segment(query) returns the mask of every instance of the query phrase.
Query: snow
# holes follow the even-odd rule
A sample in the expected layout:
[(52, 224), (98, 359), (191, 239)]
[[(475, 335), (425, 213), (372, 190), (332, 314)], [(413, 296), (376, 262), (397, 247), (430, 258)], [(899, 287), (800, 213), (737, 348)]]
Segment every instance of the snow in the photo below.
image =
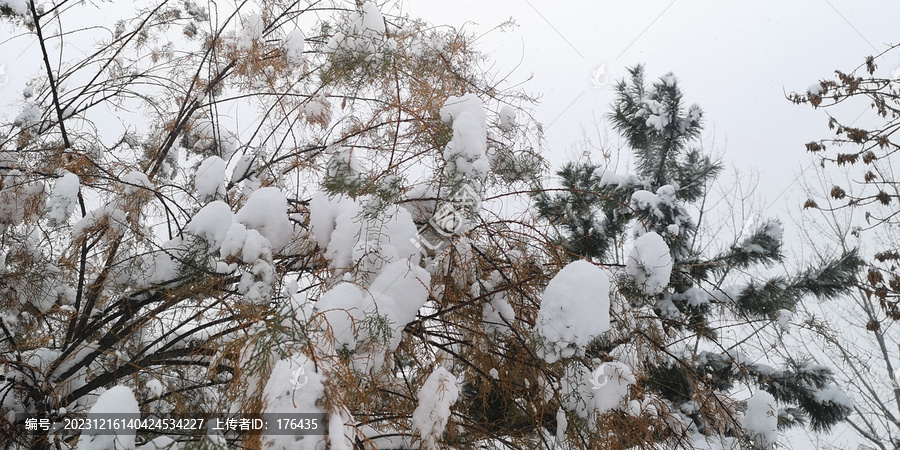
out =
[(355, 435), (355, 429), (346, 425), (356, 423), (345, 409), (339, 411), (332, 411), (328, 420), (328, 428), (329, 450), (354, 450), (353, 443), (350, 438)]
[(742, 424), (745, 430), (749, 432), (755, 439), (760, 446), (767, 448), (772, 448), (778, 439), (777, 426), (778, 418), (777, 413), (778, 409), (777, 404), (773, 396), (767, 392), (760, 390), (753, 394), (747, 402), (747, 410), (742, 420)]
[(243, 225), (236, 224), (231, 227), (226, 235), (226, 239), (231, 235), (230, 231), (233, 229), (238, 229), (238, 235), (243, 231), (245, 238), (241, 252), (242, 254), (242, 261), (246, 263), (253, 263), (260, 259), (272, 261), (272, 249), (271, 251), (269, 240), (264, 237), (257, 231), (252, 229), (244, 231)]
[(452, 121), (453, 136), (445, 148), (443, 154), (449, 172), (459, 178), (469, 178), (482, 181), (487, 175), (488, 171), (486, 122), (486, 114), (481, 100), (475, 94), (466, 94), (460, 97), (450, 96), (440, 111), (441, 119), (446, 122)]
[(197, 20), (203, 21), (209, 19), (208, 11), (207, 9), (199, 6), (194, 2), (190, 0), (186, 0), (184, 3), (185, 11), (192, 17)]
[[(199, 210), (185, 227), (186, 232), (205, 240), (209, 245), (211, 252), (219, 251), (221, 258), (240, 255), (243, 262), (251, 265), (248, 271), (242, 272), (238, 287), (238, 291), (245, 296), (246, 300), (255, 303), (261, 303), (269, 300), (275, 278), (275, 269), (272, 264), (273, 252), (286, 245), (291, 236), (292, 227), (287, 218), (287, 204), (285, 198), (277, 188), (263, 188), (254, 192), (240, 211), (236, 214), (232, 214), (230, 206), (223, 201), (213, 201)], [(279, 247), (274, 247), (273, 240)], [(234, 222), (240, 219), (243, 223)], [(226, 265), (225, 270), (231, 271)]]
[(47, 206), (48, 212), (47, 216), (52, 224), (59, 224), (64, 223), (75, 209), (77, 202), (77, 196), (79, 191), (80, 185), (77, 175), (65, 171), (63, 176), (57, 179), (55, 186), (47, 202)]
[(240, 157), (233, 170), (230, 182), (235, 183), (244, 178), (250, 176), (254, 169), (256, 162), (256, 155), (252, 154), (245, 154)]
[(238, 287), (238, 292), (244, 295), (244, 299), (249, 302), (259, 304), (266, 304), (270, 299), (273, 288), (272, 286), (275, 280), (275, 267), (269, 262), (262, 259), (258, 259), (252, 263), (250, 270), (241, 274), (241, 278)]
[(669, 116), (665, 114), (661, 114), (653, 113), (655, 114), (650, 114), (646, 120), (646, 125), (655, 128), (657, 131), (662, 132), (666, 129), (664, 128), (669, 125)]
[(153, 186), (146, 174), (136, 171), (132, 171), (121, 177), (121, 180), (125, 185), (124, 189), (126, 194), (133, 194), (141, 192), (145, 188), (152, 188)]
[(305, 49), (305, 35), (300, 29), (296, 29), (289, 32), (285, 37), (283, 43), (283, 47), (287, 61), (292, 65), (301, 65), (304, 61), (304, 57), (303, 53)]
[(731, 286), (725, 286), (720, 289), (713, 289), (708, 292), (710, 301), (727, 304), (734, 303), (740, 296), (742, 292), (747, 286), (741, 286), (733, 285)]
[(499, 116), (499, 126), (502, 130), (507, 131), (512, 130), (516, 125), (516, 110), (511, 106), (507, 105), (503, 105), (500, 111)]
[(658, 196), (649, 191), (643, 190), (638, 190), (633, 193), (631, 199), (632, 203), (638, 207), (642, 209), (650, 207), (656, 207), (659, 202)]
[(381, 35), (385, 34), (385, 22), (377, 6), (372, 2), (365, 2), (362, 6), (360, 21), (357, 25), (361, 30), (368, 30)]
[(375, 3), (368, 1), (361, 5), (360, 10), (349, 15), (346, 25), (330, 39), (325, 48), (326, 52), (337, 53), (343, 52), (370, 55), (377, 54), (378, 49), (386, 44), (386, 30), (384, 18)]
[(676, 192), (676, 187), (670, 184), (661, 186), (657, 189), (656, 194), (659, 197), (660, 201), (668, 205), (674, 205)]
[(568, 423), (564, 409), (560, 407), (557, 412), (556, 417), (557, 423), (556, 432), (555, 434), (558, 441), (563, 442), (565, 438), (566, 431), (568, 427)]
[(629, 392), (629, 386), (636, 383), (636, 379), (629, 366), (621, 362), (611, 361), (601, 363), (591, 371), (578, 361), (567, 365), (561, 383), (563, 406), (568, 410), (574, 412), (583, 418), (588, 418), (596, 414), (602, 414), (611, 410), (623, 410), (628, 407), (628, 403), (624, 401), (627, 397)]
[(357, 335), (362, 333), (362, 322), (375, 308), (375, 304), (371, 297), (366, 295), (359, 287), (353, 284), (344, 282), (336, 285), (320, 297), (316, 304), (316, 308), (322, 315), (324, 320), (323, 324), (333, 337), (338, 348), (344, 347), (351, 350), (356, 349)]
[(213, 201), (199, 210), (185, 227), (185, 231), (195, 236), (202, 238), (208, 242), (212, 251), (218, 250), (221, 246), (232, 224), (233, 214), (229, 205), (222, 201)]
[(634, 185), (642, 185), (640, 180), (635, 174), (619, 174), (609, 171), (605, 171), (600, 175), (599, 186), (602, 187), (614, 185), (618, 187)]
[[(221, 243), (220, 253), (223, 258), (227, 258), (230, 256), (236, 256), (243, 252), (247, 238), (247, 229), (243, 224), (237, 223), (232, 223), (228, 229)], [(249, 255), (253, 251), (248, 251)]]
[(369, 425), (361, 425), (356, 427), (362, 435), (367, 439), (366, 445), (371, 445), (371, 449), (388, 450), (416, 450), (418, 447), (413, 446), (408, 434), (392, 428), (383, 426), (377, 429)]
[(579, 260), (569, 264), (559, 271), (548, 284), (542, 296), (541, 305), (537, 318), (536, 331), (543, 340), (543, 345), (537, 349), (538, 356), (551, 364), (562, 358), (583, 354), (584, 348), (591, 340), (610, 329), (610, 282), (607, 273), (602, 269), (587, 261)]
[(328, 240), (329, 243), (325, 253), (326, 258), (330, 259), (333, 267), (342, 268), (346, 268), (351, 266), (356, 257), (363, 256), (356, 251), (359, 247), (360, 238), (365, 235), (363, 228), (366, 228), (366, 224), (359, 217), (359, 209), (357, 204), (353, 202), (352, 206), (348, 205), (336, 218), (336, 225)]
[[(296, 354), (288, 358), (277, 361), (274, 366), (262, 394), (265, 405), (264, 413), (271, 414), (299, 413), (304, 414), (325, 413), (318, 405), (319, 399), (323, 397), (325, 393), (323, 374), (317, 370), (316, 366), (309, 358), (302, 354)], [(324, 443), (324, 436), (267, 434), (262, 437), (263, 448), (307, 450), (315, 450), (322, 447)]]
[[(89, 414), (133, 414), (137, 415), (141, 413), (138, 402), (130, 388), (122, 385), (117, 385), (99, 395)], [(89, 431), (84, 431), (78, 441), (77, 450), (104, 450), (113, 448), (118, 449), (135, 449), (135, 435), (133, 429), (125, 429), (117, 430), (112, 434), (93, 434)]]
[[(632, 194), (631, 201), (632, 207), (639, 210), (649, 210), (655, 217), (663, 218), (666, 216), (660, 208), (661, 205), (667, 206), (668, 210), (676, 207), (675, 198), (676, 190), (674, 186), (670, 185), (664, 185), (657, 189), (655, 194), (649, 191), (643, 190), (636, 191)], [(638, 226), (636, 232), (643, 228)], [(677, 227), (679, 224), (672, 224)]]
[[(124, 223), (126, 219), (124, 211), (118, 208), (117, 203), (109, 203), (89, 212), (77, 222), (73, 226), (72, 232), (74, 237), (78, 238), (82, 236), (84, 232), (99, 224), (108, 223), (115, 232), (122, 232), (120, 225)], [(0, 223), (3, 223), (2, 206), (2, 195), (0, 195)]]
[(592, 396), (588, 404), (601, 413), (617, 408), (622, 405), (622, 401), (628, 394), (630, 385), (636, 383), (636, 379), (633, 374), (631, 368), (626, 364), (619, 362), (612, 361), (603, 363), (592, 372), (591, 379), (593, 382), (595, 379), (601, 383), (591, 383), (591, 392)]
[(679, 300), (684, 301), (691, 306), (700, 306), (709, 303), (709, 297), (705, 290), (696, 287), (692, 287), (682, 293), (672, 293), (672, 298)]
[(698, 450), (733, 450), (742, 448), (740, 441), (735, 438), (727, 436), (705, 435), (694, 430), (689, 439), (690, 439), (692, 448)]
[(130, 388), (122, 385), (116, 385), (100, 395), (90, 410), (90, 414), (140, 414), (139, 405)]
[[(80, 345), (77, 350), (67, 357), (65, 361), (54, 371), (54, 374), (61, 374), (65, 373), (83, 361), (88, 356), (98, 351), (99, 347), (95, 342), (85, 343)], [(45, 366), (45, 362), (49, 361), (58, 356), (58, 352), (43, 348), (32, 355), (29, 359), (29, 363), (37, 367)], [(74, 377), (69, 377), (70, 386), (66, 386), (59, 391), (70, 391), (76, 389), (81, 386), (84, 379), (85, 367), (79, 370), (79, 375)], [(78, 380), (73, 382), (72, 380)]]
[(500, 292), (490, 297), (490, 302), (485, 302), (483, 306), (483, 320), (485, 329), (489, 334), (503, 331), (508, 329), (507, 323), (513, 323), (516, 317), (514, 310), (507, 300), (505, 292)]
[(659, 413), (655, 405), (651, 401), (652, 396), (648, 395), (642, 401), (634, 400), (629, 401), (626, 408), (626, 412), (630, 415), (636, 417), (644, 416), (647, 417), (657, 417)]
[(351, 147), (346, 147), (334, 148), (333, 146), (327, 148), (325, 152), (332, 155), (327, 165), (327, 176), (333, 178), (342, 178), (346, 179), (348, 183), (358, 180), (362, 171), (356, 149)]
[(403, 328), (415, 319), (416, 315), (428, 299), (428, 286), (430, 286), (430, 274), (424, 269), (407, 261), (396, 261), (385, 266), (369, 287), (368, 291), (378, 308), (378, 312), (392, 323), (392, 334), (389, 345), (390, 351), (396, 350), (400, 342)]
[(816, 399), (819, 403), (832, 403), (849, 408), (853, 408), (855, 403), (842, 391), (834, 385), (829, 385), (824, 388), (815, 392), (814, 395)]
[(779, 221), (768, 221), (764, 226), (764, 232), (767, 236), (776, 241), (781, 242), (783, 237), (783, 228)]
[(273, 187), (265, 187), (257, 190), (252, 193), (244, 205), (235, 215), (235, 219), (250, 228), (255, 229), (270, 242), (273, 250), (280, 250), (286, 246), (291, 238), (292, 232), (292, 226), (287, 215), (287, 201), (280, 189)]
[(790, 333), (791, 328), (790, 321), (793, 316), (793, 312), (789, 310), (784, 309), (780, 309), (778, 312), (777, 322), (778, 322), (780, 328), (786, 333)]
[(418, 393), (418, 404), (412, 415), (412, 428), (419, 434), (426, 448), (436, 448), (445, 429), (451, 413), (451, 406), (458, 400), (460, 391), (458, 379), (446, 369), (438, 366), (428, 377)]
[(634, 241), (633, 248), (627, 260), (625, 273), (634, 280), (637, 287), (647, 295), (655, 295), (663, 292), (669, 283), (673, 266), (673, 261), (668, 246), (662, 238), (654, 232), (647, 232)]
[(758, 244), (747, 243), (745, 242), (742, 246), (744, 250), (751, 254), (762, 254), (766, 253), (766, 249)]
[(249, 49), (253, 46), (254, 42), (262, 38), (263, 32), (265, 28), (265, 24), (262, 17), (258, 14), (249, 14), (244, 20), (239, 34), (235, 40), (235, 43), (238, 49), (245, 50)]
[(678, 236), (680, 233), (680, 227), (675, 224), (671, 224), (667, 226), (667, 230), (670, 234), (674, 236)]
[[(303, 105), (302, 109), (309, 123), (318, 124), (325, 128), (327, 127), (331, 116), (331, 106), (329, 100), (321, 93), (314, 97), (308, 102)], [(353, 165), (355, 165), (354, 169), (358, 172), (359, 170), (358, 163), (353, 159), (348, 160)], [(350, 155), (349, 151), (347, 154)]]
[(146, 387), (150, 393), (154, 396), (160, 396), (165, 390), (163, 384), (159, 380), (154, 378), (150, 380), (146, 383)]
[[(378, 354), (369, 354), (373, 363), (368, 368), (375, 370), (381, 368), (384, 358), (383, 351), (392, 352), (399, 346), (404, 328), (415, 319), (418, 312), (429, 298), (427, 288), (430, 284), (430, 274), (422, 268), (411, 264), (408, 260), (394, 262), (386, 265), (366, 290), (352, 283), (343, 282), (336, 285), (320, 297), (315, 308), (322, 316), (322, 327), (332, 335), (336, 347), (354, 350), (363, 342), (368, 343), (366, 349), (373, 352), (380, 350)], [(365, 326), (364, 320), (372, 320), (376, 314), (387, 322), (390, 333), (385, 346), (379, 344), (380, 336), (370, 334), (372, 328)]]
[(312, 197), (309, 204), (309, 219), (312, 235), (319, 247), (323, 248), (327, 248), (336, 227), (336, 219), (347, 209), (353, 208), (354, 210), (351, 216), (355, 216), (358, 211), (356, 211), (356, 203), (350, 198), (345, 196), (331, 197), (321, 192), (315, 192)]
[(696, 104), (692, 104), (688, 109), (688, 120), (695, 122), (699, 122), (702, 118), (703, 113), (701, 108)]
[(29, 102), (25, 104), (25, 105), (21, 113), (17, 115), (13, 122), (16, 125), (22, 128), (26, 128), (38, 122), (41, 118), (42, 109), (36, 104)]
[(671, 71), (660, 78), (664, 85), (668, 87), (670, 87), (675, 86), (677, 82), (677, 78), (675, 76)]
[(212, 156), (202, 161), (195, 174), (194, 185), (197, 196), (201, 203), (225, 197), (226, 192), (225, 175), (226, 163), (223, 159), (217, 156)]
[(145, 279), (146, 285), (151, 285), (156, 283), (165, 282), (174, 279), (178, 274), (178, 264), (167, 254), (161, 251), (145, 256), (144, 259), (149, 266), (147, 270)]
[(359, 263), (358, 272), (366, 276), (376, 273), (389, 263), (418, 257), (419, 253), (415, 243), (418, 231), (410, 213), (407, 209), (396, 205), (388, 205), (378, 218), (369, 217), (363, 212), (374, 206), (378, 199), (366, 195), (356, 200), (345, 197), (327, 198), (323, 195), (315, 194), (310, 203), (310, 222), (316, 243), (321, 247), (326, 246), (325, 256), (330, 260), (332, 267), (346, 269)]

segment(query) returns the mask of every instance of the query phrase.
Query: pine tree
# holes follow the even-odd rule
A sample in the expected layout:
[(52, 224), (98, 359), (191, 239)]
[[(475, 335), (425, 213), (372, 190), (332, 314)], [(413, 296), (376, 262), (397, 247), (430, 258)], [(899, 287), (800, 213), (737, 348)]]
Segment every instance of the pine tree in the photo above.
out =
[[(592, 163), (568, 163), (558, 173), (562, 188), (534, 195), (539, 215), (557, 230), (556, 241), (571, 260), (585, 259), (613, 271), (617, 286), (613, 300), (614, 328), (593, 341), (586, 355), (608, 363), (619, 361), (624, 354), (630, 354), (637, 380), (631, 391), (635, 399), (660, 403), (656, 410), (670, 410), (680, 417), (688, 432), (741, 439), (764, 446), (772, 439), (738, 416), (744, 404), (730, 397), (739, 385), (770, 394), (778, 404), (778, 428), (808, 424), (815, 430), (825, 430), (849, 415), (849, 406), (834, 388), (831, 369), (810, 364), (802, 355), (784, 361), (777, 369), (751, 358), (743, 338), (726, 339), (721, 330), (730, 326), (750, 337), (786, 321), (802, 298), (830, 299), (847, 292), (861, 262), (853, 251), (793, 274), (742, 276), (770, 271), (782, 260), (782, 227), (777, 220), (764, 221), (743, 239), (718, 254), (709, 255), (699, 250), (703, 237), (689, 208), (699, 204), (723, 167), (698, 148), (704, 115), (698, 105), (685, 106), (677, 79), (670, 73), (648, 86), (641, 65), (629, 70), (630, 77), (618, 83), (610, 122), (632, 150), (635, 174), (618, 175)], [(669, 434), (659, 428), (647, 433), (644, 441), (680, 439), (670, 424)], [(669, 255), (647, 255), (653, 241), (663, 241)], [(618, 252), (630, 245), (634, 248), (624, 259)]]

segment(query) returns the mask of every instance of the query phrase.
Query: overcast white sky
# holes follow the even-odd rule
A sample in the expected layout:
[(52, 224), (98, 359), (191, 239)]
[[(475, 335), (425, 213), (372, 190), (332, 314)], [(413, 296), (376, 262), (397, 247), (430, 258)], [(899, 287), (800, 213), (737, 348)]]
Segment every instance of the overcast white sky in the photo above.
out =
[[(647, 76), (654, 79), (670, 71), (678, 76), (688, 103), (697, 103), (706, 111), (706, 148), (724, 155), (725, 161), (747, 174), (759, 172), (762, 207), (773, 207), (773, 212), (799, 208), (799, 184), (793, 183), (801, 166), (810, 164), (803, 143), (828, 136), (824, 113), (786, 101), (785, 92), (801, 91), (838, 69), (849, 71), (861, 64), (866, 56), (882, 52), (888, 44), (900, 41), (900, 2), (832, 0), (728, 2), (711, 0), (579, 1), (523, 0), (460, 0), (452, 2), (405, 0), (406, 11), (435, 23), (463, 27), (479, 34), (512, 17), (519, 26), (507, 32), (495, 31), (480, 40), (480, 48), (492, 54), (502, 68), (512, 68), (521, 60), (521, 65), (510, 77), (515, 82), (534, 76), (523, 87), (543, 96), (534, 115), (546, 126), (549, 156), (555, 167), (572, 155), (581, 135), (581, 124), (591, 127), (593, 113), (601, 121), (613, 97), (609, 86), (598, 90), (592, 82), (593, 75), (602, 65), (611, 82), (624, 76), (626, 67), (639, 63), (646, 64)], [(900, 53), (880, 63), (879, 74), (887, 76), (900, 66)], [(855, 117), (866, 110), (866, 104), (855, 104), (843, 113)]]

